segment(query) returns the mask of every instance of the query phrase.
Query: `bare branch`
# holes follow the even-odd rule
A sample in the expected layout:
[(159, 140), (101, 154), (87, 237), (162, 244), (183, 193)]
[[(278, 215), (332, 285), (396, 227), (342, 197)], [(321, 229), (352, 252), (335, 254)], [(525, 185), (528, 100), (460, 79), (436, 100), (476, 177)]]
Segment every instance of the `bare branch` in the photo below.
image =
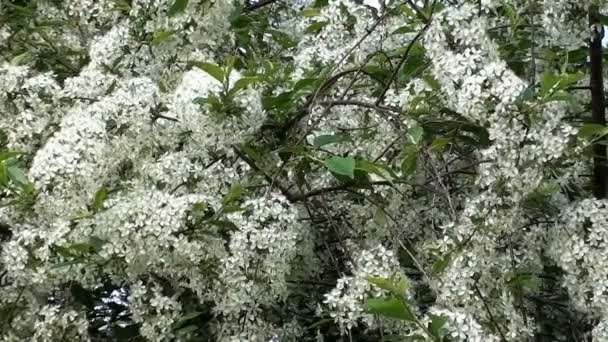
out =
[(255, 11), (253, 10), (259, 9), (266, 6), (273, 4), (277, 2), (277, 0), (261, 0), (254, 3), (247, 1), (246, 9), (250, 11)]

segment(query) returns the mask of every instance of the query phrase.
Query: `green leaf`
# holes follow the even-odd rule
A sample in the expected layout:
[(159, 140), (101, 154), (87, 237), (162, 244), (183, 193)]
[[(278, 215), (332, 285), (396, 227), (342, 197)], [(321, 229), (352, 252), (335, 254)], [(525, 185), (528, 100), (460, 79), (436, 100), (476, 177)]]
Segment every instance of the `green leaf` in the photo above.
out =
[(298, 91), (303, 89), (310, 88), (314, 85), (317, 80), (316, 78), (304, 78), (295, 83), (293, 90), (294, 91)]
[(308, 26), (305, 30), (306, 33), (315, 33), (315, 34), (321, 31), (323, 28), (324, 27), (330, 23), (326, 21), (317, 21), (319, 22), (315, 22)]
[(315, 8), (320, 8), (328, 6), (328, 0), (315, 0), (313, 6)]
[(385, 211), (380, 208), (378, 208), (375, 212), (373, 219), (374, 223), (379, 226), (385, 226), (387, 223), (387, 217)]
[(221, 212), (224, 214), (228, 214), (236, 212), (243, 211), (244, 209), (237, 203), (232, 203), (223, 207)]
[(192, 333), (196, 332), (199, 328), (200, 329), (197, 325), (193, 324), (189, 325), (187, 325), (176, 329), (176, 334), (179, 336), (185, 336)]
[(414, 28), (408, 25), (404, 26), (401, 26), (391, 33), (393, 35), (399, 34), (410, 33), (415, 32)]
[(175, 0), (173, 4), (171, 6), (168, 11), (168, 17), (172, 17), (184, 11), (186, 8), (188, 4), (189, 0)]
[(432, 151), (441, 153), (449, 143), (450, 141), (451, 140), (445, 137), (438, 137), (434, 139), (429, 148)]
[(203, 106), (207, 105), (208, 106), (214, 111), (221, 112), (223, 112), (224, 104), (223, 100), (220, 97), (213, 94), (211, 94), (206, 97), (198, 97), (193, 100), (193, 103)]
[(106, 186), (102, 186), (101, 188), (97, 190), (94, 196), (94, 199), (93, 204), (91, 210), (95, 213), (102, 209), (104, 203), (108, 196), (108, 190)]
[(366, 65), (363, 70), (373, 78), (378, 81), (383, 82), (391, 75), (390, 70), (387, 69), (387, 68), (375, 65)]
[(153, 46), (157, 46), (161, 44), (166, 41), (174, 35), (175, 31), (156, 31), (158, 32), (154, 32), (153, 37), (151, 44)]
[(564, 89), (576, 83), (585, 77), (583, 73), (569, 74), (556, 74), (549, 72), (544, 72), (541, 77), (540, 91), (540, 95), (542, 98), (546, 98), (552, 94)]
[(367, 310), (371, 313), (386, 317), (391, 318), (397, 319), (405, 321), (416, 322), (417, 320), (415, 316), (411, 312), (404, 302), (396, 298), (380, 299), (372, 298), (367, 301)]
[(424, 129), (420, 126), (415, 126), (410, 129), (409, 130), (407, 135), (408, 139), (412, 144), (417, 145), (421, 142), (424, 134)]
[(375, 163), (365, 160), (357, 160), (356, 162), (355, 169), (363, 171), (371, 174), (375, 174), (387, 180), (391, 180), (394, 173), (383, 165)]
[(296, 46), (297, 44), (292, 38), (290, 35), (282, 31), (278, 30), (268, 30), (272, 37), (282, 48), (287, 49), (291, 48)]
[(7, 167), (5, 163), (0, 163), (0, 185), (2, 185), (2, 187), (7, 187), (9, 182)]
[(304, 155), (308, 154), (308, 149), (306, 146), (298, 145), (293, 145), (295, 146), (290, 146), (282, 147), (282, 148), (278, 150), (279, 157), (283, 160), (285, 160), (289, 158), (294, 154), (299, 155)]
[(3, 151), (5, 152), (0, 152), (0, 162), (11, 159), (20, 155), (25, 154), (21, 152), (9, 151)]
[(12, 181), (16, 184), (22, 187), (27, 185), (29, 182), (21, 169), (14, 165), (10, 165), (12, 166), (8, 166), (6, 170), (9, 178)]
[(438, 80), (433, 77), (429, 74), (426, 74), (422, 76), (422, 78), (433, 90), (437, 91), (441, 90), (441, 86)]
[(76, 254), (80, 254), (85, 255), (94, 252), (94, 248), (91, 243), (86, 242), (82, 242), (80, 243), (75, 243), (69, 246), (68, 248)]
[(314, 17), (320, 15), (320, 9), (318, 8), (313, 8), (309, 7), (304, 9), (300, 12), (300, 15), (304, 17)]
[(238, 230), (238, 227), (233, 222), (226, 220), (210, 220), (212, 221), (208, 221), (208, 223), (222, 229), (222, 230), (227, 231), (233, 231)]
[(93, 248), (95, 252), (97, 252), (101, 251), (102, 247), (108, 242), (96, 237), (94, 237), (94, 236), (90, 238), (90, 243)]
[(403, 176), (410, 176), (415, 173), (417, 168), (418, 154), (418, 148), (414, 145), (405, 145), (403, 152), (403, 159), (401, 163), (401, 169)]
[(347, 176), (352, 179), (354, 179), (354, 173), (356, 162), (352, 157), (332, 157), (328, 159), (324, 162), (325, 167), (335, 174)]
[(238, 92), (240, 90), (246, 88), (250, 85), (253, 84), (259, 80), (257, 77), (243, 77), (236, 81), (233, 87), (229, 90), (228, 95), (228, 96), (232, 96)]
[(592, 123), (587, 123), (580, 127), (578, 132), (578, 136), (583, 139), (589, 141), (600, 138), (608, 134), (608, 127), (603, 125)]
[(193, 62), (192, 64), (196, 67), (204, 71), (219, 81), (223, 84), (226, 76), (224, 70), (223, 72), (222, 68), (216, 65), (211, 63), (201, 62)]
[(226, 66), (224, 74), (229, 75), (235, 67), (239, 61), (239, 60), (236, 56), (232, 55), (229, 56), (224, 58), (224, 65)]
[(114, 0), (113, 3), (112, 10), (115, 11), (122, 12), (127, 15), (130, 12), (131, 8), (130, 1), (124, 0)]
[(173, 323), (175, 328), (177, 328), (184, 327), (188, 321), (189, 321), (202, 315), (203, 315), (203, 312), (197, 311), (194, 311), (186, 313), (180, 317)]
[(523, 289), (538, 290), (540, 286), (540, 279), (536, 275), (529, 273), (518, 274), (513, 276), (507, 280), (507, 284), (512, 290)]
[(446, 335), (446, 331), (444, 327), (448, 321), (448, 318), (443, 316), (439, 316), (431, 314), (427, 315), (431, 318), (431, 322), (429, 324), (429, 330), (434, 337), (439, 340), (440, 340)]
[(392, 285), (389, 279), (377, 277), (369, 276), (367, 278), (368, 282), (369, 282), (375, 285), (380, 288), (388, 291), (392, 291)]
[(211, 208), (206, 204), (201, 202), (197, 202), (192, 205), (191, 212), (192, 217), (197, 221), (203, 221), (212, 217), (214, 213), (213, 209)]
[(236, 16), (231, 20), (231, 24), (233, 28), (240, 29), (244, 29), (248, 27), (257, 20), (254, 19), (254, 18), (249, 15), (245, 14), (241, 14), (237, 16)]
[(407, 279), (399, 273), (395, 273), (391, 278), (386, 278), (374, 277), (370, 276), (366, 279), (371, 283), (382, 289), (389, 291), (392, 294), (399, 298), (404, 298), (405, 295), (409, 287), (409, 283)]
[(289, 91), (280, 94), (276, 96), (264, 96), (262, 99), (262, 103), (265, 109), (268, 110), (289, 106), (293, 104), (293, 92)]
[(102, 240), (95, 238), (96, 240), (92, 242), (87, 241), (83, 242), (78, 242), (65, 246), (58, 246), (60, 245), (53, 246), (58, 254), (66, 258), (77, 258), (86, 256), (90, 255), (99, 251), (104, 242)]
[(250, 145), (244, 144), (239, 147), (243, 150), (242, 151), (257, 164), (261, 166), (261, 165), (265, 165), (268, 161), (268, 159), (264, 157), (263, 152), (262, 153), (252, 146)]
[[(423, 54), (418, 55), (413, 55), (408, 58), (408, 62), (402, 68), (401, 72), (399, 76), (399, 80), (405, 82), (409, 81), (416, 77), (429, 65)], [(417, 97), (421, 99), (422, 102), (425, 98), (421, 96)]]
[(10, 64), (15, 65), (22, 65), (26, 64), (30, 61), (32, 60), (32, 54), (29, 50), (25, 52), (17, 55), (11, 59)]
[(348, 140), (347, 138), (343, 136), (333, 135), (321, 135), (314, 138), (313, 145), (318, 148), (319, 148), (323, 146)]
[(449, 264), (451, 260), (451, 254), (449, 253), (439, 258), (433, 263), (432, 268), (432, 273), (435, 274), (439, 274), (443, 272), (447, 267)]
[(551, 94), (551, 95), (544, 99), (544, 103), (559, 101), (564, 101), (566, 102), (571, 101), (575, 98), (571, 94), (567, 93), (564, 91), (558, 91)]
[(522, 204), (527, 208), (541, 210), (545, 211), (550, 210), (551, 206), (551, 199), (554, 194), (561, 191), (560, 185), (555, 181), (548, 180), (542, 182), (534, 191), (530, 193), (523, 199)]
[(239, 183), (237, 183), (232, 185), (229, 191), (225, 197), (224, 196), (223, 203), (225, 205), (227, 205), (236, 201), (240, 199), (242, 195), (243, 191), (243, 186)]
[(560, 85), (561, 89), (565, 89), (566, 88), (574, 85), (584, 78), (585, 74), (581, 72), (578, 72), (574, 74), (562, 74), (561, 77)]

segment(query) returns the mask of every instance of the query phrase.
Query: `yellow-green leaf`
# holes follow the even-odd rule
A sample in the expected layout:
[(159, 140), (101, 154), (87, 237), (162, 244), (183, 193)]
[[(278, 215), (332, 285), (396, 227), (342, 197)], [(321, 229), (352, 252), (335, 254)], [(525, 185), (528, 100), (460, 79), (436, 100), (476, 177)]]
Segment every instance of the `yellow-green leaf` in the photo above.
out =
[(375, 314), (386, 317), (405, 321), (416, 322), (417, 320), (415, 316), (411, 312), (404, 302), (396, 298), (392, 298), (382, 299), (372, 298), (367, 301), (367, 308), (369, 312)]
[(316, 8), (309, 7), (304, 9), (300, 12), (300, 15), (304, 17), (314, 17), (319, 15), (320, 13), (320, 9)]
[(222, 68), (216, 65), (211, 63), (201, 62), (193, 62), (192, 64), (196, 67), (204, 71), (222, 83), (224, 82), (226, 76), (224, 70), (223, 72)]
[(186, 8), (188, 4), (189, 0), (175, 0), (171, 6), (168, 11), (168, 16), (171, 17), (183, 12)]
[(336, 174), (347, 176), (354, 180), (354, 173), (356, 162), (352, 157), (332, 157), (327, 159), (324, 164), (328, 170)]
[(418, 154), (418, 148), (414, 145), (405, 145), (403, 152), (403, 159), (401, 163), (401, 169), (403, 176), (409, 176), (415, 173), (417, 168)]

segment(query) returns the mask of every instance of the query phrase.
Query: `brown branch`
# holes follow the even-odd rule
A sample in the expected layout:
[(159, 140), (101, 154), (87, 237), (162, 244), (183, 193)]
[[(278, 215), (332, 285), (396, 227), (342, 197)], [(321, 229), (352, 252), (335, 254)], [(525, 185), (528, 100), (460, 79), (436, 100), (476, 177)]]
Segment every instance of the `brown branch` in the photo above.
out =
[[(315, 97), (324, 94), (328, 90), (343, 77), (353, 73), (361, 73), (366, 75), (373, 79), (375, 79), (374, 75), (364, 70), (362, 66), (357, 68), (350, 68), (337, 73), (323, 82), (323, 83), (314, 94), (309, 95), (302, 107), (295, 113), (295, 115), (282, 126), (281, 125), (280, 130), (285, 132), (292, 127), (304, 117), (309, 114), (312, 103), (314, 101)], [(381, 81), (376, 79), (376, 81), (381, 82)]]
[[(437, 192), (437, 190), (428, 185), (431, 183), (449, 175), (457, 173), (461, 173), (467, 169), (480, 164), (488, 162), (488, 160), (483, 160), (469, 164), (457, 169), (448, 171), (442, 174), (430, 179), (423, 183), (417, 183), (402, 179), (397, 179), (389, 181), (376, 181), (368, 183), (367, 185), (374, 186), (390, 186), (396, 184), (407, 184), (411, 186), (423, 188), (431, 192)], [(297, 202), (313, 197), (339, 191), (348, 190), (357, 185), (351, 182), (350, 182), (332, 186), (311, 190), (305, 193), (295, 194), (286, 189), (285, 191), (289, 192), (291, 197), (290, 201)]]
[(383, 112), (396, 113), (400, 113), (400, 110), (398, 108), (390, 106), (383, 106), (376, 104), (368, 103), (360, 101), (352, 100), (337, 100), (333, 101), (324, 101), (319, 103), (326, 106), (329, 108), (336, 106), (355, 106), (372, 109)]
[[(347, 190), (351, 188), (360, 188), (355, 183), (349, 182), (333, 186), (312, 190), (306, 193), (294, 196), (293, 201), (300, 201), (304, 199), (312, 197), (340, 191)], [(423, 188), (428, 191), (433, 192), (438, 192), (434, 188), (425, 184), (421, 184), (413, 182), (403, 179), (397, 179), (389, 181), (378, 181), (370, 182), (365, 185), (374, 186), (391, 186), (395, 184), (406, 184), (415, 187)]]
[(390, 88), (391, 85), (396, 79), (400, 70), (405, 63), (409, 56), (410, 52), (414, 45), (422, 36), (430, 26), (430, 20), (416, 35), (410, 42), (407, 47), (403, 55), (394, 71), (382, 92), (376, 101), (376, 105), (379, 105), (383, 101), (386, 94)]
[(489, 306), (483, 296), (477, 284), (477, 280), (476, 279), (473, 285), (476, 293), (482, 302), (485, 309), (489, 316), (490, 320), (495, 327), (497, 331), (501, 337), (501, 341), (505, 342), (508, 341), (507, 339), (491, 311)]
[(248, 11), (253, 11), (260, 8), (270, 5), (278, 1), (276, 0), (261, 0), (255, 3), (251, 3), (250, 1), (247, 1), (248, 4), (245, 6)]
[(152, 113), (151, 116), (154, 121), (158, 119), (162, 119), (174, 122), (179, 122), (179, 120), (175, 118), (166, 116), (161, 114), (156, 113)]
[(417, 14), (423, 21), (424, 22), (426, 23), (430, 20), (426, 16), (416, 4), (411, 0), (407, 0), (407, 2)]
[(297, 195), (293, 194), (287, 187), (283, 186), (280, 181), (274, 182), (272, 177), (263, 170), (250, 158), (242, 151), (236, 146), (233, 146), (233, 149), (236, 155), (246, 163), (253, 169), (261, 173), (265, 179), (270, 185), (272, 187), (273, 185), (277, 187), (281, 192), (289, 201), (293, 202)]

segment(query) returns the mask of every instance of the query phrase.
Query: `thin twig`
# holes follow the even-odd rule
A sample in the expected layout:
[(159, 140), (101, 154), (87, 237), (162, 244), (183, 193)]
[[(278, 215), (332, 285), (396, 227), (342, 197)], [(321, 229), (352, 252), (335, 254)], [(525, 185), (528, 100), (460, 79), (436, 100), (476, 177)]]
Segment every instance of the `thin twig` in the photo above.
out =
[(474, 288), (477, 295), (480, 299), (481, 300), (486, 311), (492, 323), (501, 337), (502, 341), (505, 342), (507, 341), (506, 337), (503, 332), (491, 311), (479, 288), (477, 284), (477, 280), (473, 285)]
[(393, 81), (395, 81), (397, 77), (399, 72), (409, 56), (410, 52), (414, 45), (422, 36), (430, 26), (430, 19), (426, 25), (422, 28), (410, 42), (407, 47), (403, 55), (386, 85), (382, 92), (376, 101), (376, 105), (381, 104)]
[[(335, 192), (346, 190), (350, 188), (357, 188), (354, 183), (345, 183), (334, 186), (331, 186), (323, 188), (312, 190), (306, 193), (294, 196), (292, 201), (300, 201), (304, 199), (330, 193)], [(388, 181), (376, 181), (368, 183), (371, 186), (390, 186), (396, 184), (406, 184), (411, 186), (424, 188), (425, 190), (432, 191), (436, 190), (424, 184), (418, 184), (407, 180), (399, 179)]]
[(245, 6), (248, 11), (253, 11), (269, 5), (273, 4), (278, 1), (276, 0), (261, 0), (254, 3), (252, 3), (248, 1), (248, 5)]
[(429, 18), (426, 17), (426, 16), (416, 4), (411, 0), (407, 0), (407, 2), (417, 14), (425, 23), (429, 22)]

